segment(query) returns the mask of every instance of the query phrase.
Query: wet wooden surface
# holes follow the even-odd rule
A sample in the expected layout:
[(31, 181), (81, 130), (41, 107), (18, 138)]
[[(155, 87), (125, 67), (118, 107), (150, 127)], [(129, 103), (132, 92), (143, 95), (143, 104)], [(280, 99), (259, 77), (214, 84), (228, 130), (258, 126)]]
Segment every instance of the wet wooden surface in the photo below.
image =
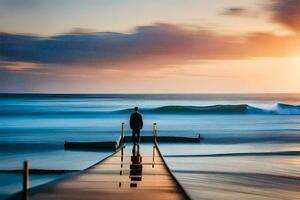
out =
[(108, 200), (112, 199), (117, 200), (133, 200), (137, 199), (150, 200), (173, 200), (186, 199), (186, 196), (182, 192), (168, 171), (161, 158), (157, 150), (154, 146), (149, 145), (143, 149), (142, 145), (140, 149), (127, 146), (115, 154), (104, 161), (81, 173), (70, 178), (53, 183), (39, 189), (29, 196), (29, 200), (71, 200), (90, 200), (103, 199)]

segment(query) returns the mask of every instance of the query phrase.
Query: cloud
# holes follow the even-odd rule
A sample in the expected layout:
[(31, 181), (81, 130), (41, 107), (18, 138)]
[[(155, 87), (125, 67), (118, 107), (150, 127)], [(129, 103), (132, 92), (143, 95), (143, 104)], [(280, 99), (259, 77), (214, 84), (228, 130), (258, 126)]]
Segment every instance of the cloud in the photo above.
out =
[(221, 14), (225, 15), (234, 16), (243, 16), (248, 15), (248, 10), (246, 8), (238, 7), (233, 7), (231, 8), (227, 8), (222, 11)]
[(271, 3), (272, 3), (270, 7), (272, 12), (273, 12), (273, 20), (284, 25), (294, 31), (299, 32), (300, 32), (300, 1), (298, 0), (272, 0)]
[(226, 8), (221, 11), (220, 13), (221, 15), (237, 17), (247, 17), (249, 18), (260, 17), (260, 15), (261, 11), (257, 8), (253, 8), (237, 7), (229, 7), (231, 8)]
[(26, 63), (20, 62), (13, 62), (1, 61), (0, 59), (0, 69), (15, 71), (39, 71), (39, 69), (44, 68), (38, 65), (34, 63), (30, 63), (24, 62)]
[(188, 28), (177, 25), (160, 23), (148, 26), (140, 26), (130, 33), (102, 32), (94, 32), (78, 31), (50, 37), (43, 37), (28, 35), (0, 33), (0, 61), (5, 62), (33, 63), (42, 65), (64, 66), (95, 66), (104, 68), (123, 67), (129, 66), (136, 67), (158, 67), (171, 65), (194, 60), (210, 60), (241, 59), (259, 57), (286, 56), (292, 54), (296, 46), (300, 44), (299, 37), (294, 35), (284, 36), (279, 36), (268, 33), (253, 33), (242, 36), (227, 36), (221, 35), (199, 28)]

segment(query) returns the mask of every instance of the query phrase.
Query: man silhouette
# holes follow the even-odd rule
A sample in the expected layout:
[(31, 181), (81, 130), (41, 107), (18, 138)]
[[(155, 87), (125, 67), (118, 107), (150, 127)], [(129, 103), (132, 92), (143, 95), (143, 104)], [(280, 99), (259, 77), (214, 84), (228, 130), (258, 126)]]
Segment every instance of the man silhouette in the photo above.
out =
[(133, 112), (132, 113), (130, 117), (130, 127), (132, 130), (132, 136), (133, 144), (135, 145), (140, 143), (140, 131), (143, 127), (143, 121), (141, 113), (138, 111), (138, 107), (135, 107)]

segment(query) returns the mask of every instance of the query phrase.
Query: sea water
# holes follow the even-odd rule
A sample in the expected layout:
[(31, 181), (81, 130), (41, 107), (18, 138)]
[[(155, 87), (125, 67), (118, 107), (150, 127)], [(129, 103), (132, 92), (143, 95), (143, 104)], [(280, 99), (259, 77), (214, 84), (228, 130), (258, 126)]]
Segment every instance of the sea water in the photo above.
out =
[[(125, 134), (130, 135), (128, 122), (131, 111), (134, 106), (140, 107), (144, 120), (142, 135), (152, 135), (152, 124), (156, 121), (159, 135), (171, 135), (196, 137), (200, 134), (203, 139), (200, 144), (160, 144), (160, 148), (166, 159), (167, 163), (187, 192), (194, 199), (297, 199), (300, 195), (300, 109), (300, 94), (170, 94), (166, 95), (160, 94), (52, 94), (0, 94), (0, 170), (10, 170), (21, 169), (23, 160), (29, 160), (32, 169), (63, 170), (82, 170), (104, 158), (112, 152), (74, 151), (64, 151), (63, 145), (65, 141), (116, 141), (120, 134), (121, 123), (125, 121)], [(0, 199), (4, 199), (13, 193), (21, 189), (21, 175), (10, 172), (0, 172)], [(32, 187), (64, 176), (64, 174), (31, 175)]]

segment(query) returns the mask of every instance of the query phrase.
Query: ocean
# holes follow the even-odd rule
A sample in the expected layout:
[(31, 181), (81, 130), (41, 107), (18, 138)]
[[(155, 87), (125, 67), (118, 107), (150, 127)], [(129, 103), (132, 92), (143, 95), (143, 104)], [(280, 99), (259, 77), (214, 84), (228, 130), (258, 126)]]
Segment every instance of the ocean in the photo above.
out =
[(0, 94), (0, 199), (4, 199), (21, 189), (22, 183), (22, 175), (12, 170), (22, 169), (23, 160), (29, 160), (31, 169), (56, 170), (61, 170), (67, 173), (31, 174), (31, 186), (42, 184), (62, 177), (73, 172), (69, 170), (82, 170), (104, 158), (113, 152), (107, 151), (102, 152), (90, 151), (65, 151), (63, 147), (64, 141), (104, 141), (117, 140), (121, 130), (121, 123), (125, 121), (125, 135), (131, 134), (128, 124), (130, 114), (133, 107), (138, 106), (143, 114), (144, 126), (141, 135), (152, 135), (152, 123), (157, 122), (158, 135), (196, 136), (200, 134), (203, 139), (200, 144), (160, 144), (161, 150), (170, 168), (190, 196), (194, 199), (260, 199), (264, 200), (273, 199), (300, 199), (300, 94)]

